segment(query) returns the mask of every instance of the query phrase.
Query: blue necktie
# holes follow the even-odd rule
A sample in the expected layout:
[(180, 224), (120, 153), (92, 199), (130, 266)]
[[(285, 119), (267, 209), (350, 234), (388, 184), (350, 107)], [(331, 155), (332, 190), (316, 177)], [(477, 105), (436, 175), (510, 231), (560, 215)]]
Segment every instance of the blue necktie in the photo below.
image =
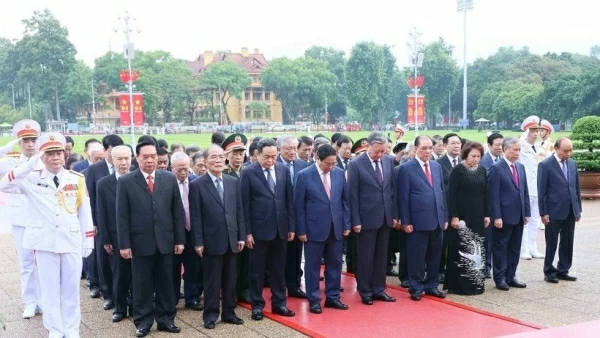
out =
[(561, 163), (563, 174), (565, 178), (567, 181), (568, 183), (568, 173), (566, 161), (562, 160), (564, 161), (561, 161)]

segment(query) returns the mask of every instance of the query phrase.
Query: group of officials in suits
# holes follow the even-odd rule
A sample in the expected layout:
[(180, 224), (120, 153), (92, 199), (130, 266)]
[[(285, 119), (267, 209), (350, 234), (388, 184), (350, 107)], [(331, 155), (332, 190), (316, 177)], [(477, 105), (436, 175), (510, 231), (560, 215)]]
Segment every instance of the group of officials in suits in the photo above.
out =
[[(183, 153), (174, 153), (170, 158), (172, 172), (158, 170), (159, 155), (156, 141), (143, 136), (135, 148), (136, 171), (132, 165), (135, 156), (117, 135), (108, 135), (101, 142), (107, 156), (84, 169), (96, 239), (95, 252), (105, 309), (115, 308), (113, 322), (132, 314), (138, 338), (146, 336), (156, 320), (158, 330), (174, 333), (181, 332), (175, 321), (181, 263), (187, 269), (185, 255), (202, 257), (202, 264), (183, 279), (189, 284), (191, 304), (199, 306), (199, 291), (204, 288), (204, 328), (213, 329), (220, 314), (223, 322), (238, 325), (244, 322), (235, 314), (237, 281), (239, 266), (238, 255), (243, 249), (249, 252), (249, 285), (253, 320), (262, 320), (265, 306), (263, 291), (266, 275), (271, 292), (271, 312), (284, 316), (296, 315), (287, 305), (288, 294), (300, 291), (302, 248), (305, 256), (304, 275), (309, 312), (322, 313), (319, 284), (321, 263), (325, 263), (325, 307), (342, 310), (349, 309), (340, 299), (344, 236), (354, 231), (357, 239), (357, 287), (363, 304), (372, 305), (374, 301), (395, 302), (385, 291), (389, 236), (392, 228), (406, 233), (407, 268), (411, 299), (419, 301), (423, 293), (442, 298), (446, 295), (438, 290), (444, 232), (448, 223), (443, 165), (432, 160), (433, 140), (427, 136), (419, 136), (414, 140), (415, 158), (394, 169), (394, 158), (388, 155), (388, 139), (376, 131), (365, 139), (353, 160), (339, 167), (339, 152), (326, 142), (315, 143), (310, 163), (295, 158), (295, 151), (285, 152), (288, 147), (301, 148), (297, 140), (263, 138), (254, 145), (254, 162), (243, 167), (239, 179), (222, 173), (227, 169), (226, 151), (215, 143), (202, 151), (207, 173), (199, 177), (190, 176), (190, 158)], [(515, 276), (519, 255), (521, 233), (530, 216), (526, 174), (518, 160), (520, 145), (517, 139), (504, 138), (500, 149), (493, 143), (489, 145), (495, 160), (489, 171), (489, 194), (493, 227), (493, 259), (494, 279), (498, 288), (525, 287)], [(568, 272), (571, 265), (574, 224), (580, 217), (581, 205), (576, 165), (569, 159), (573, 146), (567, 138), (558, 138), (553, 155), (540, 163), (538, 181), (540, 217), (546, 226), (547, 249), (544, 270), (546, 281), (575, 280)], [(552, 264), (560, 234), (559, 264), (556, 269)], [(452, 141), (451, 135), (444, 143)]]

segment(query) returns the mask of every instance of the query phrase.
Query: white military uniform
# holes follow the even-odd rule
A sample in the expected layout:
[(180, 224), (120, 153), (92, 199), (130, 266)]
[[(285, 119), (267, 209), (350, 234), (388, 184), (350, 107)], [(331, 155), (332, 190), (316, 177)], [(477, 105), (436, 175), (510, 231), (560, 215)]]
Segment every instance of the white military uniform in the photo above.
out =
[(539, 143), (532, 144), (527, 141), (527, 134), (530, 128), (539, 128), (539, 118), (536, 116), (529, 116), (523, 123), (522, 128), (525, 134), (521, 138), (521, 149), (518, 161), (524, 165), (529, 193), (531, 216), (528, 223), (524, 227), (521, 249), (521, 257), (528, 259), (532, 257), (537, 258), (542, 258), (545, 256), (538, 252), (536, 240), (538, 227), (541, 223), (541, 218), (539, 213), (537, 183), (538, 157), (538, 152), (541, 148)]
[[(30, 210), (36, 210), (35, 216), (31, 217), (25, 231), (23, 242), (23, 248), (34, 250), (40, 279), (41, 303), (44, 310), (43, 317), (43, 325), (49, 332), (49, 338), (78, 338), (81, 317), (80, 308), (80, 280), (82, 265), (82, 256), (87, 257), (92, 251), (94, 234), (90, 203), (83, 175), (75, 172), (61, 169), (57, 175), (50, 173), (39, 161), (36, 169), (32, 164), (25, 163), (13, 170), (0, 181), (0, 190), (7, 192), (22, 191), (25, 196)], [(50, 133), (51, 137), (62, 138), (63, 149), (65, 144), (63, 135)], [(37, 142), (43, 144), (49, 135), (42, 135)], [(58, 178), (59, 186), (55, 185), (54, 176)]]

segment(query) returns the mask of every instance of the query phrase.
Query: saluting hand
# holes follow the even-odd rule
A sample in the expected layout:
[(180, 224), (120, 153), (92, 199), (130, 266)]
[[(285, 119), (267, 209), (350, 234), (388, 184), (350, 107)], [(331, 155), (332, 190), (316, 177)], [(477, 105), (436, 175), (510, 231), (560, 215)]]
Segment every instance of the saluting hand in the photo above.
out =
[(182, 253), (184, 249), (184, 245), (175, 245), (174, 250), (176, 255), (178, 255), (182, 254)]

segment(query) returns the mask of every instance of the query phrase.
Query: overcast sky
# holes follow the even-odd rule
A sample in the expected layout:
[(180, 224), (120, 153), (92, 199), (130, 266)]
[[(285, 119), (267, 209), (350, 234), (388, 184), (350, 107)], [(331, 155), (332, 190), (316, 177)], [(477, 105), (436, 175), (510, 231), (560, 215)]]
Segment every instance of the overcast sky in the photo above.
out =
[[(122, 52), (123, 33), (114, 33), (114, 28), (123, 26), (117, 18), (127, 9), (137, 18), (136, 25), (142, 32), (134, 37), (136, 48), (144, 50), (162, 49), (171, 52), (175, 57), (192, 60), (204, 51), (228, 49), (238, 52), (242, 47), (259, 48), (269, 60), (281, 56), (296, 57), (302, 55), (305, 49), (313, 45), (331, 46), (349, 52), (353, 44), (362, 40), (372, 40), (378, 43), (392, 45), (400, 67), (408, 63), (408, 49), (409, 31), (415, 27), (422, 33), (421, 39), (424, 44), (441, 37), (456, 47), (454, 55), (461, 65), (463, 60), (463, 15), (456, 11), (456, 0), (374, 0), (360, 1), (344, 0), (229, 0), (225, 1), (181, 0), (155, 1), (143, 0), (3, 0), (0, 12), (0, 36), (19, 39), (23, 30), (21, 19), (30, 17), (34, 10), (49, 8), (69, 31), (71, 41), (77, 46), (78, 58), (93, 66), (93, 60), (110, 50)], [(600, 43), (600, 26), (597, 20), (600, 4), (590, 0), (475, 0), (475, 9), (467, 14), (468, 36), (467, 61), (493, 54), (500, 46), (512, 46), (519, 48), (526, 45), (535, 53), (568, 51), (589, 54), (590, 47)]]

